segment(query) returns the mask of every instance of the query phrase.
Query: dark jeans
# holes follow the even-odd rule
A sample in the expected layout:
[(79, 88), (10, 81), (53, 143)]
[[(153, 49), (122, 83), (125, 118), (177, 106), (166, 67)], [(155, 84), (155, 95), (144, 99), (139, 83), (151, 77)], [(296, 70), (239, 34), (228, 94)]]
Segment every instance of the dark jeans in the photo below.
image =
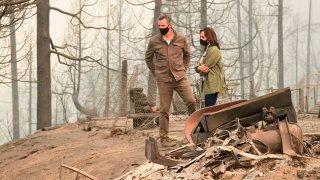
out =
[(205, 107), (214, 106), (216, 103), (218, 95), (218, 92), (210, 94), (206, 94), (205, 97)]

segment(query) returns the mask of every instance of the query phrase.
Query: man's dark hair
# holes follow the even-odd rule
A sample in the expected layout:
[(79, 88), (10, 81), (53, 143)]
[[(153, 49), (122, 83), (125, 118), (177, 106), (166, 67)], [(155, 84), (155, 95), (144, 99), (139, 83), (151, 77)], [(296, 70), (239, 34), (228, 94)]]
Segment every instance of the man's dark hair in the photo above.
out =
[(171, 23), (171, 18), (167, 15), (163, 14), (159, 16), (158, 19), (159, 20), (161, 20), (166, 19), (168, 23)]

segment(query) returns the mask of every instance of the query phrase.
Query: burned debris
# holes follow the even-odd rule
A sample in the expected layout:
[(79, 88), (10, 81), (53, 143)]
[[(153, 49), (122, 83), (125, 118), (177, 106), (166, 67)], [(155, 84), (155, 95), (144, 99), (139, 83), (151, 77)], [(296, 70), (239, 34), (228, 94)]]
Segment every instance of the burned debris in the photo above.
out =
[[(159, 154), (157, 143), (155, 139), (151, 137), (146, 141), (145, 154), (147, 159), (151, 162), (163, 165), (168, 167), (167, 171), (171, 173), (175, 177), (191, 179), (234, 178), (242, 179), (246, 177), (259, 175), (254, 170), (265, 161), (270, 160), (277, 160), (303, 159), (317, 157), (319, 152), (317, 152), (318, 146), (315, 139), (311, 142), (307, 142), (304, 140), (301, 128), (297, 125), (297, 119), (295, 111), (291, 101), (291, 92), (289, 88), (287, 88), (250, 100), (241, 100), (211, 107), (204, 108), (193, 113), (187, 120), (185, 127), (185, 135), (189, 143), (164, 155)], [(163, 171), (160, 176), (165, 176)]]

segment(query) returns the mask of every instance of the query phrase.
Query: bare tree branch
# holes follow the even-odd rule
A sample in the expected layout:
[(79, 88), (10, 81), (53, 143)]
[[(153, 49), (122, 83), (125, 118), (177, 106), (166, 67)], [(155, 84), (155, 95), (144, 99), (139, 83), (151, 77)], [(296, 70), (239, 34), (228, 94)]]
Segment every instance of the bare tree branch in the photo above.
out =
[[(59, 63), (64, 64), (68, 66), (74, 66), (74, 65), (67, 64), (62, 62), (59, 56), (62, 56), (68, 59), (76, 61), (82, 61), (93, 62), (99, 64), (99, 65), (112, 71), (119, 72), (119, 70), (116, 70), (112, 68), (108, 67), (104, 65), (100, 62), (102, 60), (100, 59), (95, 59), (89, 56), (86, 56), (82, 58), (78, 58), (64, 54), (65, 53), (58, 52), (53, 43), (51, 38), (50, 37), (51, 48), (55, 50), (54, 51), (50, 51), (50, 53), (53, 53), (58, 55), (58, 57)], [(77, 67), (73, 67), (75, 68)]]
[(253, 38), (248, 41), (242, 45), (237, 47), (223, 48), (220, 49), (222, 50), (232, 50), (239, 49), (243, 48), (249, 44), (254, 40), (258, 33), (258, 31), (256, 31), (256, 32), (253, 37)]
[(0, 2), (0, 6), (10, 6), (22, 4), (28, 2), (32, 0), (22, 0), (18, 1), (20, 0), (16, 1), (8, 0), (4, 2)]
[(142, 6), (149, 4), (156, 2), (154, 1), (150, 1), (143, 3), (138, 2), (140, 3), (138, 4), (133, 3), (128, 0), (126, 0), (127, 3), (133, 5), (137, 6), (138, 5), (144, 5)]
[(103, 27), (99, 27), (89, 26), (83, 23), (83, 21), (77, 16), (80, 12), (80, 11), (76, 13), (73, 14), (62, 10), (58, 8), (52, 7), (49, 8), (56, 11), (57, 11), (61, 13), (72, 17), (72, 18), (76, 18), (84, 28), (90, 29), (105, 30), (119, 30), (115, 28), (117, 27), (116, 26), (112, 28)]

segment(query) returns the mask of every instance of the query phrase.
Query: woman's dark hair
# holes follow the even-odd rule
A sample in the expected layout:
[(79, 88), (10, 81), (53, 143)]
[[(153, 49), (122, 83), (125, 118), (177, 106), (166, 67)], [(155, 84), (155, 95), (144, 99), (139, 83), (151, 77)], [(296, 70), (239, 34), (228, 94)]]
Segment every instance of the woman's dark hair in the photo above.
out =
[(214, 45), (218, 47), (219, 50), (220, 48), (220, 47), (215, 31), (210, 27), (206, 27), (202, 29), (201, 28), (200, 33), (203, 32), (204, 32), (204, 33), (207, 38), (207, 42), (208, 40), (209, 44)]

